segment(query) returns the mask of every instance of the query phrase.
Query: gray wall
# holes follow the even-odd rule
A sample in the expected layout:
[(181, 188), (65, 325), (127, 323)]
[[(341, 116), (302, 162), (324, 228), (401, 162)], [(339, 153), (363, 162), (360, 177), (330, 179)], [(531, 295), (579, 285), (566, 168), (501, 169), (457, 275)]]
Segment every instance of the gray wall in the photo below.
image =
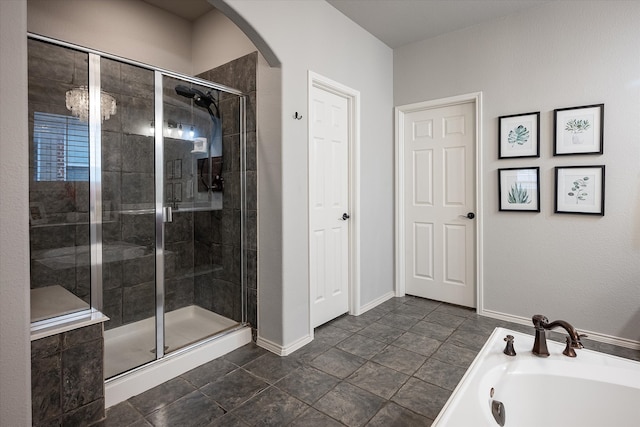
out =
[[(192, 73), (191, 53), (192, 29), (191, 22), (142, 1), (120, 0), (97, 1), (75, 0), (28, 0), (28, 30), (35, 33), (70, 42), (144, 63), (186, 74)], [(61, 21), (60, 25), (52, 24)]]
[(243, 56), (248, 55), (257, 50), (251, 41), (233, 22), (217, 9), (213, 9), (193, 22), (191, 39), (192, 53), (192, 73), (196, 75), (206, 71), (223, 65)]
[[(309, 322), (308, 211), (308, 129), (306, 119), (298, 121), (291, 117), (297, 111), (306, 114), (308, 74), (310, 70), (361, 92), (360, 218), (361, 236), (359, 240), (361, 292), (358, 304), (362, 306), (393, 291), (393, 180), (392, 87), (392, 51), (325, 2), (309, 2), (228, 0), (224, 2), (213, 1), (214, 5), (226, 4), (252, 28), (243, 28), (247, 34), (259, 34), (281, 61), (282, 85), (280, 92), (271, 94), (281, 115), (277, 124), (267, 121), (263, 125), (271, 129), (281, 125), (281, 141), (274, 141), (273, 153), (281, 153), (281, 176), (259, 182), (260, 200), (280, 202), (281, 211), (274, 207), (267, 213), (259, 206), (261, 215), (258, 233), (259, 252), (269, 251), (275, 242), (275, 252), (282, 251), (282, 257), (270, 259), (269, 265), (260, 261), (258, 307), (261, 338), (286, 348), (309, 335), (311, 328)], [(272, 230), (281, 230), (281, 242), (268, 239)], [(263, 176), (260, 146), (258, 152), (259, 175)], [(264, 276), (276, 279), (280, 273), (283, 281), (262, 280)], [(276, 166), (277, 162), (269, 155), (267, 165)], [(258, 116), (258, 133), (264, 123)], [(278, 135), (276, 129), (269, 135)]]
[[(399, 48), (394, 51), (394, 104), (400, 105), (478, 91), (484, 93), (482, 149), (484, 189), (483, 232), (483, 309), (491, 313), (525, 319), (536, 313), (544, 313), (549, 317), (566, 319), (579, 328), (601, 334), (636, 341), (640, 340), (640, 285), (640, 235), (639, 126), (640, 58), (638, 54), (640, 3), (607, 1), (579, 2), (549, 2), (549, 4), (484, 24)], [(554, 167), (568, 165), (595, 165), (606, 164), (606, 217), (553, 214)], [(553, 157), (553, 109), (605, 103), (604, 155)], [(541, 166), (541, 214), (498, 212), (497, 168)], [(541, 155), (540, 159), (498, 160), (498, 116), (541, 111)]]
[(26, 0), (0, 1), (0, 111), (0, 184), (3, 188), (0, 192), (0, 379), (0, 425), (21, 426), (31, 425), (29, 311), (28, 190), (27, 99), (27, 73)]

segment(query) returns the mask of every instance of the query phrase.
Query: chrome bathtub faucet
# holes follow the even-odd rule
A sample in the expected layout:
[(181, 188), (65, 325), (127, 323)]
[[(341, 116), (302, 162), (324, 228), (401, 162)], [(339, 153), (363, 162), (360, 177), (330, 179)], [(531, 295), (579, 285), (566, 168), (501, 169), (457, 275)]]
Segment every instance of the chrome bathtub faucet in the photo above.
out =
[(563, 352), (563, 354), (569, 357), (576, 357), (575, 348), (582, 348), (584, 347), (580, 340), (581, 337), (587, 337), (583, 334), (579, 334), (575, 328), (567, 322), (562, 320), (557, 320), (553, 322), (549, 322), (546, 316), (537, 314), (532, 317), (532, 321), (535, 329), (535, 338), (532, 353), (540, 357), (548, 357), (549, 354), (546, 342), (545, 330), (551, 330), (557, 327), (561, 327), (567, 331), (568, 335), (566, 339), (567, 345)]

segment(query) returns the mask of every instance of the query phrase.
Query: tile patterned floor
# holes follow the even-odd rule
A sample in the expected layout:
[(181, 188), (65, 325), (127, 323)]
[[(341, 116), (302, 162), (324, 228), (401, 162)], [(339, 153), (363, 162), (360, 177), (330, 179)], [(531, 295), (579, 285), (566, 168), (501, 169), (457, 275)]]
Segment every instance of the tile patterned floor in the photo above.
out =
[[(390, 300), (358, 317), (346, 315), (316, 329), (314, 341), (288, 357), (278, 357), (252, 343), (108, 409), (105, 423), (107, 427), (186, 426), (302, 426), (306, 427), (357, 426), (429, 426), (495, 327), (501, 326), (531, 334), (533, 328), (478, 316), (472, 310), (424, 299), (407, 296)], [(610, 345), (585, 341), (585, 347), (640, 361), (640, 352)], [(555, 337), (563, 343), (563, 336), (559, 334)]]

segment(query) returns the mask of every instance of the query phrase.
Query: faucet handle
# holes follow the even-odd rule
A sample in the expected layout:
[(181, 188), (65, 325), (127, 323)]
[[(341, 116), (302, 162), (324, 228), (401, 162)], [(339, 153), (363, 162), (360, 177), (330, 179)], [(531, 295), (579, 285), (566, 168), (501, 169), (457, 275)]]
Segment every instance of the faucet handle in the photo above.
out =
[(515, 356), (516, 354), (513, 343), (514, 339), (515, 338), (511, 335), (507, 335), (503, 340), (507, 343), (503, 353), (509, 356)]

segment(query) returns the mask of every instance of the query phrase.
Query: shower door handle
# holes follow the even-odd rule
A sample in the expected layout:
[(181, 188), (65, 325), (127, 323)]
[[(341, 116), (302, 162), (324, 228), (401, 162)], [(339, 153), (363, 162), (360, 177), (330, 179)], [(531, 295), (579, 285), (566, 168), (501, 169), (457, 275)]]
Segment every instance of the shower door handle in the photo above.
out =
[(168, 207), (163, 207), (163, 222), (168, 223), (172, 223), (173, 219), (172, 214), (172, 209), (169, 205)]

